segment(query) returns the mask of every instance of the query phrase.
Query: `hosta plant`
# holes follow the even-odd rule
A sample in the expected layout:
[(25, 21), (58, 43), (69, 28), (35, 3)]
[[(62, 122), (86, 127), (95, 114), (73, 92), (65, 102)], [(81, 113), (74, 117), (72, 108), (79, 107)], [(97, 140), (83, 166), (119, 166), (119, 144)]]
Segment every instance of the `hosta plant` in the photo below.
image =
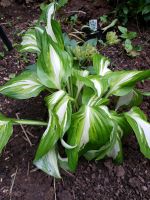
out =
[[(46, 95), (44, 99), (48, 112), (48, 119), (44, 122), (42, 121), (17, 119), (6, 117), (0, 114), (0, 152), (3, 149), (12, 135), (13, 127), (18, 124), (23, 124), (45, 126), (45, 131), (42, 136), (34, 159), (34, 163), (37, 167), (48, 174), (58, 178), (61, 177), (59, 169), (62, 168), (74, 172), (77, 166), (79, 158), (82, 156), (89, 160), (95, 159), (99, 160), (106, 157), (112, 157), (116, 163), (121, 163), (123, 160), (122, 145), (121, 141), (123, 136), (134, 132), (138, 141), (141, 151), (146, 158), (150, 158), (150, 124), (147, 120), (145, 115), (138, 106), (142, 100), (141, 92), (136, 89), (136, 82), (150, 78), (150, 70), (140, 71), (113, 71), (109, 68), (110, 64), (109, 59), (97, 53), (92, 56), (91, 67), (88, 68), (89, 62), (84, 66), (80, 66), (80, 62), (75, 59), (72, 54), (65, 51), (68, 49), (64, 43), (63, 35), (59, 23), (55, 19), (55, 12), (57, 5), (52, 3), (43, 9), (43, 13), (36, 28), (31, 29), (24, 35), (22, 43), (21, 52), (25, 51), (32, 52), (37, 54), (37, 61), (35, 65), (29, 68), (19, 75), (9, 81), (4, 85), (0, 87), (0, 94), (17, 99), (27, 99), (35, 97), (45, 90)], [(115, 96), (118, 100), (113, 110), (112, 96)], [(121, 113), (122, 106), (127, 107), (126, 111)]]

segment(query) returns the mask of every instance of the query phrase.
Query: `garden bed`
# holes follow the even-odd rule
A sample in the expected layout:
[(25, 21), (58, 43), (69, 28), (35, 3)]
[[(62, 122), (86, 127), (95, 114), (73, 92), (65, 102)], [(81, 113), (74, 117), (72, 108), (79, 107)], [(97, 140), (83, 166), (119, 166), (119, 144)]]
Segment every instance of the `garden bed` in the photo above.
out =
[[(72, 174), (62, 171), (62, 180), (55, 180), (34, 167), (32, 163), (38, 143), (43, 132), (42, 128), (23, 126), (25, 127), (15, 126), (13, 136), (6, 147), (0, 159), (0, 200), (6, 200), (10, 199), (15, 200), (51, 200), (55, 199), (62, 200), (97, 200), (101, 199), (106, 200), (124, 199), (141, 200), (150, 200), (150, 161), (144, 158), (140, 151), (134, 135), (130, 135), (123, 141), (124, 157), (124, 163), (120, 166), (113, 164), (112, 160), (108, 159), (96, 162), (93, 161), (89, 162), (83, 159), (80, 160), (76, 173)], [(138, 26), (131, 22), (128, 26), (130, 30), (138, 32), (138, 36), (133, 43), (142, 45), (143, 48), (139, 56), (135, 58), (131, 58), (127, 56), (121, 44), (102, 48), (100, 52), (112, 59), (112, 63), (111, 68), (115, 70), (128, 69), (135, 69), (142, 70), (150, 68), (150, 47), (148, 41), (150, 34), (150, 30)], [(29, 27), (32, 27), (33, 21), (37, 19), (39, 15), (39, 4), (29, 5), (30, 6), (14, 5), (6, 9), (0, 7), (0, 22), (6, 31), (10, 39), (17, 44), (20, 40), (20, 32), (25, 30)], [(97, 18), (102, 15), (108, 13), (111, 8), (107, 4), (104, 0), (98, 0), (94, 1), (86, 0), (78, 1), (72, 0), (61, 10), (58, 17), (62, 20), (63, 28), (66, 32), (70, 32), (71, 28), (65, 21), (65, 18), (71, 16), (71, 11), (82, 10), (87, 14), (79, 16), (80, 22), (76, 25), (79, 27), (90, 19)], [(3, 112), (7, 116), (42, 120), (45, 116), (43, 110), (44, 106), (41, 100), (42, 94), (41, 96), (33, 99), (20, 101), (7, 98), (0, 96), (0, 112)], [(10, 77), (22, 71), (26, 65), (34, 63), (35, 57), (32, 55), (23, 56), (14, 49), (14, 50), (6, 54), (4, 58), (0, 60), (0, 85), (7, 81)], [(145, 97), (141, 107), (144, 112), (150, 117), (150, 103), (149, 98)], [(139, 83), (139, 87), (149, 89), (150, 87), (148, 82), (144, 85)], [(31, 140), (30, 144), (26, 139), (23, 132), (26, 132)], [(0, 53), (4, 50), (0, 41)]]

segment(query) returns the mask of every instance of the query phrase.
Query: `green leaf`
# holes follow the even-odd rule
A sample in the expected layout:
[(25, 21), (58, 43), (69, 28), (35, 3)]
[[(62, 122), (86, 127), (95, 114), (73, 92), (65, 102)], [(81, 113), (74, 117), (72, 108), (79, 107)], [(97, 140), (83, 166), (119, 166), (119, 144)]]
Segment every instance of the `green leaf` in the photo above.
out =
[(40, 48), (38, 46), (36, 36), (35, 30), (31, 29), (29, 30), (28, 30), (22, 38), (21, 47), (18, 49), (22, 52), (29, 52), (36, 53), (40, 53)]
[(55, 147), (53, 148), (50, 150), (49, 150), (47, 154), (42, 157), (38, 160), (35, 160), (34, 163), (35, 166), (43, 171), (49, 175), (50, 175), (56, 178), (61, 178), (58, 166), (58, 156), (56, 152)]
[(82, 81), (82, 77), (87, 77), (89, 74), (90, 73), (86, 70), (81, 70), (73, 69), (72, 74), (73, 80), (73, 84), (77, 87), (76, 96), (75, 94), (75, 99), (77, 99), (79, 95), (79, 94), (81, 91), (84, 85), (84, 82)]
[(71, 74), (71, 70), (72, 62), (70, 57), (68, 53), (64, 51), (54, 43), (52, 41), (45, 32), (43, 35), (43, 37), (41, 39), (41, 44), (42, 50), (41, 48), (42, 53), (39, 56), (37, 64), (37, 73), (40, 80), (44, 85), (50, 88), (59, 89), (61, 89), (64, 85), (62, 84), (65, 84), (68, 78)]
[(78, 163), (79, 152), (83, 150), (83, 152), (85, 147), (86, 151), (91, 149), (98, 149), (109, 141), (111, 132), (113, 128), (113, 124), (111, 120), (104, 110), (100, 107), (92, 106), (88, 105), (84, 106), (82, 106), (78, 112), (73, 114), (72, 119), (71, 125), (68, 132), (68, 144), (72, 145), (73, 146), (77, 145), (77, 147), (73, 149), (67, 150), (68, 160), (69, 166), (72, 171), (76, 170), (77, 161)]
[(35, 160), (36, 161), (40, 159), (44, 156), (53, 148), (54, 148), (54, 147), (60, 136), (61, 130), (61, 128), (60, 128), (56, 114), (53, 113), (49, 111), (49, 119), (47, 128), (44, 133), (42, 137), (36, 153)]
[(114, 145), (113, 144), (113, 148), (107, 153), (107, 156), (113, 158), (113, 159), (117, 164), (121, 164), (123, 162), (123, 158), (122, 145), (121, 139), (119, 135), (120, 134), (117, 134), (117, 138)]
[(148, 121), (147, 123), (146, 117), (142, 111), (137, 107), (133, 107), (130, 112), (125, 113), (125, 116), (128, 122), (134, 131), (137, 139), (140, 146), (140, 149), (142, 153), (143, 153), (145, 157), (150, 159), (150, 124)]
[(40, 92), (44, 90), (45, 88), (40, 82), (38, 78), (36, 73), (31, 71), (26, 71), (22, 73), (9, 81), (3, 86), (0, 86), (0, 93), (9, 97), (17, 99), (27, 99), (29, 98), (38, 96)]
[(50, 36), (53, 41), (53, 42), (57, 43), (58, 46), (62, 48), (64, 47), (63, 41), (63, 37), (61, 29), (59, 22), (58, 22), (55, 20), (54, 19), (55, 12), (56, 8), (56, 4), (54, 2), (47, 5), (43, 10), (43, 14), (41, 15), (45, 16), (43, 18), (46, 24), (46, 31), (49, 36)]
[(124, 96), (119, 97), (116, 107), (116, 111), (117, 110), (122, 106), (126, 105), (126, 106), (130, 105), (128, 106), (136, 106), (140, 105), (140, 104), (142, 101), (142, 95), (138, 92), (139, 91), (134, 89), (132, 90), (127, 94)]
[(12, 134), (13, 130), (13, 128), (11, 120), (8, 119), (0, 113), (0, 153), (1, 153), (3, 149), (8, 142), (8, 141)]
[(122, 134), (127, 135), (131, 133), (132, 129), (126, 119), (124, 115), (125, 114), (119, 114), (114, 111), (111, 112), (111, 117), (118, 125), (118, 132), (119, 130)]
[(117, 32), (109, 31), (111, 32), (107, 32), (106, 37), (106, 41), (108, 45), (114, 45), (119, 43), (120, 42), (120, 38), (119, 40), (118, 37), (116, 33)]
[(47, 104), (48, 108), (48, 110), (55, 113), (57, 117), (59, 125), (60, 125), (62, 131), (63, 132), (59, 135), (63, 137), (65, 133), (69, 127), (71, 122), (71, 116), (72, 112), (71, 101), (73, 100), (65, 91), (61, 90), (56, 92), (51, 95), (48, 96), (45, 100)]
[(84, 156), (87, 160), (91, 160), (95, 158), (97, 160), (103, 159), (106, 155), (107, 156), (114, 146), (116, 142), (116, 138), (117, 134), (116, 135), (117, 130), (117, 126), (114, 122), (114, 125), (110, 135), (110, 138), (106, 144), (105, 144), (97, 150), (90, 150), (85, 153)]
[(104, 78), (99, 76), (100, 75), (91, 75), (87, 77), (82, 79), (85, 85), (92, 88), (96, 93), (98, 97), (101, 97), (108, 89), (108, 80)]
[(112, 94), (118, 96), (123, 96), (127, 94), (132, 90), (136, 83), (137, 82), (146, 79), (150, 77), (150, 70), (147, 70), (143, 71), (119, 71), (113, 72), (105, 76), (107, 77), (104, 78), (107, 78), (109, 82), (110, 89), (107, 95), (105, 96), (107, 97)]
[(110, 64), (110, 60), (106, 57), (102, 55), (98, 54), (95, 54), (93, 57), (93, 68), (94, 68), (97, 75), (103, 76), (107, 74), (107, 73), (111, 71), (112, 70), (108, 69), (108, 67)]
[(128, 29), (127, 31), (127, 28), (120, 26), (118, 26), (119, 31), (124, 34), (127, 33)]
[(127, 53), (131, 52), (133, 49), (132, 43), (131, 40), (127, 39), (126, 38), (124, 45), (124, 47)]

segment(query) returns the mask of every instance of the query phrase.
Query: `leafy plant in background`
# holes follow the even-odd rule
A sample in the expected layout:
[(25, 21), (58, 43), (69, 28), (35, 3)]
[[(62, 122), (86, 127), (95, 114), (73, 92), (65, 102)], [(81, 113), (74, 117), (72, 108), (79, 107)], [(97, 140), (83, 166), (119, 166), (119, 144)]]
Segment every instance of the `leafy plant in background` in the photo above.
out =
[(136, 38), (137, 34), (136, 32), (129, 32), (126, 27), (118, 26), (118, 28), (121, 33), (120, 37), (125, 40), (123, 45), (124, 45), (125, 50), (129, 56), (134, 57), (138, 56), (140, 51), (141, 51), (141, 47), (139, 46), (135, 46), (133, 45), (131, 40), (135, 38)]
[(117, 35), (116, 32), (112, 31), (108, 32), (107, 31), (106, 38), (106, 42), (108, 45), (112, 45), (117, 44), (121, 41), (120, 40)]
[[(117, 5), (116, 6), (115, 13), (116, 13), (118, 18), (125, 24), (127, 23), (130, 18), (134, 18), (138, 17), (146, 21), (146, 22), (150, 21), (150, 1), (148, 0), (128, 0), (126, 1), (118, 1)], [(113, 3), (113, 0), (112, 1)]]
[[(47, 91), (47, 95), (44, 99), (48, 112), (48, 118), (46, 122), (31, 120), (20, 120), (7, 117), (0, 115), (0, 152), (4, 148), (12, 134), (14, 125), (22, 124), (46, 126), (46, 129), (41, 138), (34, 160), (35, 165), (46, 173), (55, 177), (60, 178), (59, 168), (74, 172), (78, 163), (78, 159), (82, 156), (89, 160), (95, 159), (99, 160), (105, 157), (112, 157), (118, 164), (123, 161), (122, 145), (121, 141), (124, 134), (129, 133), (133, 130), (139, 143), (140, 149), (146, 158), (150, 158), (150, 124), (147, 120), (143, 112), (137, 107), (141, 102), (141, 94), (136, 88), (136, 82), (150, 78), (150, 70), (140, 71), (118, 71), (114, 72), (109, 69), (110, 61), (109, 59), (97, 53), (92, 56), (92, 73), (86, 65), (84, 66), (74, 60), (72, 54), (67, 52), (68, 46), (64, 45), (63, 35), (59, 23), (54, 19), (57, 4), (52, 3), (44, 9), (41, 19), (42, 23), (30, 30), (24, 35), (21, 50), (23, 52), (33, 52), (37, 54), (37, 63), (19, 75), (9, 81), (4, 85), (0, 87), (0, 93), (9, 97), (17, 99), (26, 99), (38, 96), (41, 91)], [(111, 96), (115, 96), (119, 99), (114, 110), (110, 109), (111, 101)], [(120, 107), (127, 105), (131, 109), (121, 113)]]

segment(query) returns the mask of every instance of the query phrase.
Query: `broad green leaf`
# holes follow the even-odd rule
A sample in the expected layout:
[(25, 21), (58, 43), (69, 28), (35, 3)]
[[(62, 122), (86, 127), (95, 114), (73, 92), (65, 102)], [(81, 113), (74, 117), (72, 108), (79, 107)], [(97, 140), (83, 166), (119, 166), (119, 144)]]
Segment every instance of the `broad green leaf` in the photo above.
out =
[(93, 94), (93, 91), (92, 93), (87, 90), (87, 87), (84, 91), (84, 92), (82, 96), (82, 104), (93, 106), (93, 105), (98, 107), (103, 105), (107, 105), (109, 103), (109, 99), (103, 98), (98, 97), (98, 96)]
[(42, 137), (36, 153), (35, 160), (36, 161), (40, 159), (44, 156), (54, 147), (60, 136), (61, 130), (56, 114), (53, 113), (49, 111), (49, 119), (47, 128), (44, 133)]
[(121, 164), (123, 162), (123, 158), (122, 145), (120, 137), (118, 133), (117, 134), (117, 138), (114, 145), (113, 144), (113, 148), (107, 153), (107, 156), (113, 158), (113, 159), (116, 163)]
[(88, 87), (89, 87), (95, 91), (97, 96), (100, 97), (108, 90), (108, 80), (104, 78), (99, 76), (100, 75), (92, 75), (82, 78), (80, 78), (81, 81)]
[(7, 143), (12, 134), (13, 130), (12, 122), (0, 113), (0, 154)]
[(150, 70), (147, 70), (143, 71), (118, 71), (107, 74), (105, 78), (107, 78), (109, 83), (110, 89), (107, 95), (107, 98), (110, 95), (122, 96), (127, 94), (132, 90), (136, 83), (137, 82), (146, 79), (150, 77)]
[(72, 62), (70, 57), (69, 54), (58, 47), (58, 45), (54, 44), (52, 41), (45, 32), (42, 37), (41, 40), (41, 49), (42, 53), (39, 56), (37, 63), (37, 73), (40, 80), (44, 85), (50, 88), (59, 89), (61, 89), (66, 82), (68, 78), (71, 74), (71, 68)]
[(29, 52), (36, 53), (40, 53), (40, 49), (37, 44), (37, 42), (35, 30), (31, 29), (30, 30), (26, 32), (24, 36), (22, 38), (21, 46), (19, 50), (22, 52)]
[(90, 150), (91, 148), (96, 149), (98, 149), (109, 141), (111, 132), (112, 132), (113, 124), (111, 120), (107, 114), (100, 107), (85, 105), (83, 106), (82, 106), (78, 112), (73, 114), (72, 119), (71, 125), (68, 132), (68, 143), (72, 146), (78, 145), (77, 146), (77, 147), (73, 149), (67, 150), (68, 160), (69, 166), (72, 171), (74, 171), (76, 167), (78, 160), (79, 152), (85, 149)]
[(114, 125), (111, 132), (110, 137), (110, 138), (106, 144), (104, 144), (104, 145), (99, 148), (101, 149), (95, 150), (90, 150), (85, 153), (84, 156), (87, 160), (91, 160), (95, 158), (97, 160), (103, 159), (106, 155), (107, 157), (107, 153), (108, 155), (109, 153), (114, 146), (116, 142), (117, 136), (116, 131), (117, 133), (117, 126), (114, 122), (113, 126)]
[(138, 92), (139, 91), (134, 89), (130, 91), (127, 95), (119, 97), (116, 107), (116, 111), (117, 110), (122, 106), (126, 105), (126, 106), (130, 105), (128, 106), (136, 106), (140, 105), (140, 104), (142, 101), (142, 95)]
[(147, 123), (146, 116), (144, 114), (138, 107), (133, 107), (129, 112), (125, 113), (125, 116), (128, 122), (134, 131), (137, 139), (140, 146), (140, 149), (142, 153), (143, 153), (145, 157), (150, 159), (150, 124), (148, 121)]
[(127, 28), (120, 26), (118, 26), (119, 31), (124, 34), (127, 33), (128, 29), (127, 31)]
[(103, 76), (107, 74), (107, 73), (111, 71), (112, 70), (108, 69), (108, 67), (110, 64), (110, 60), (106, 57), (99, 54), (95, 54), (93, 57), (93, 68), (94, 68), (97, 75)]
[(122, 133), (127, 135), (131, 133), (132, 129), (126, 119), (124, 115), (125, 114), (119, 114), (114, 111), (112, 111), (111, 114), (111, 118), (118, 124), (118, 128), (119, 132), (123, 132)]
[(61, 90), (59, 91), (58, 91), (49, 96), (45, 99), (48, 106), (49, 111), (51, 111), (55, 113), (58, 119), (58, 122), (60, 126), (62, 131), (61, 135), (63, 138), (63, 136), (69, 127), (71, 122), (71, 113), (72, 115), (71, 101), (72, 99), (65, 91)]
[(45, 88), (41, 83), (38, 78), (36, 72), (30, 71), (29, 70), (24, 72), (7, 82), (4, 86), (0, 86), (0, 93), (9, 97), (19, 99), (27, 99), (29, 98), (38, 96), (40, 92), (44, 90)]
[(49, 175), (50, 175), (56, 178), (61, 178), (58, 166), (58, 156), (56, 152), (55, 147), (51, 149), (50, 149), (47, 154), (42, 157), (38, 160), (35, 160), (34, 163), (35, 166), (43, 171)]

